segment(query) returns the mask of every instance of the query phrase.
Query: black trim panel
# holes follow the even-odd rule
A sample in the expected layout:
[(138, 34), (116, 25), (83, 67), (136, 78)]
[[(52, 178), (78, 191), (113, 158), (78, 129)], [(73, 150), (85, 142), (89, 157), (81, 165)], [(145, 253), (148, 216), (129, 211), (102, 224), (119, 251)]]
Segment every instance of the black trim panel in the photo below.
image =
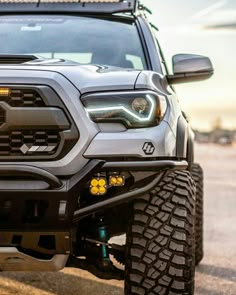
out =
[(176, 152), (176, 157), (180, 159), (186, 159), (187, 157), (187, 148), (189, 133), (188, 123), (187, 122), (183, 116), (180, 116), (178, 120), (177, 127), (177, 133)]
[(0, 102), (0, 107), (4, 109), (6, 113), (6, 118), (5, 123), (0, 128), (0, 132), (2, 131), (23, 130), (21, 129), (36, 130), (46, 129), (53, 130), (67, 130), (70, 128), (70, 124), (67, 119), (63, 111), (59, 108), (51, 107), (29, 108), (21, 107), (17, 108), (9, 107), (5, 102)]

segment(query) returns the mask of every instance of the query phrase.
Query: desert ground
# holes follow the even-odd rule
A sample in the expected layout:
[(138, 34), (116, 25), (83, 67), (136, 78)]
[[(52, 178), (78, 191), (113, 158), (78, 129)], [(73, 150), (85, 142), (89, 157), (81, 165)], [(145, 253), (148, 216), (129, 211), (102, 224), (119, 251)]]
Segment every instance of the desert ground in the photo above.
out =
[[(197, 267), (196, 274), (196, 295), (236, 295), (236, 147), (228, 146), (204, 145), (197, 145), (196, 150), (196, 160), (204, 167), (205, 175), (205, 257), (201, 264)], [(67, 269), (57, 273), (10, 273), (4, 272), (0, 274), (0, 295), (51, 295), (55, 294), (60, 295), (123, 295), (123, 283), (116, 281), (103, 281), (98, 279), (86, 272), (74, 269)]]

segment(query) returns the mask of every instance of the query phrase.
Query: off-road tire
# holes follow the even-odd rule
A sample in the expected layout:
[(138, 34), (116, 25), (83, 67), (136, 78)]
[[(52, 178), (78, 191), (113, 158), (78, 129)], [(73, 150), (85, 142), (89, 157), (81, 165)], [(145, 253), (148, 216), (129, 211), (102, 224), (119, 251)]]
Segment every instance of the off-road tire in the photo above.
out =
[(194, 225), (195, 215), (195, 184), (189, 171), (178, 171), (169, 174), (162, 179), (158, 186), (154, 188), (151, 192), (136, 200), (135, 199), (133, 213), (127, 233), (126, 252), (125, 279), (125, 295), (167, 295), (182, 294), (189, 295), (194, 293), (195, 255)]
[(196, 185), (196, 204), (195, 235), (195, 264), (198, 265), (201, 261), (203, 259), (204, 253), (204, 247), (203, 220), (203, 205), (204, 201), (203, 184), (203, 171), (200, 165), (193, 163), (191, 169), (191, 173)]

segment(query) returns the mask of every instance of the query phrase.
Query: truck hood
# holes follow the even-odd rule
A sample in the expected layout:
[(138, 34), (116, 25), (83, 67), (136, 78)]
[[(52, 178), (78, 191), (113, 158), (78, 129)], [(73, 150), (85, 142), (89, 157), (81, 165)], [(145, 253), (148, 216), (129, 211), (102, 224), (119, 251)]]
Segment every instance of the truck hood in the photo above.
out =
[(107, 66), (91, 65), (84, 65), (82, 66), (66, 67), (61, 67), (57, 70), (75, 85), (79, 90), (83, 94), (89, 92), (97, 91), (122, 90), (131, 90), (135, 88), (135, 84), (140, 72), (136, 70), (119, 68)]
[(40, 63), (35, 62), (22, 64), (12, 65), (0, 65), (0, 71), (8, 70), (17, 71), (46, 71), (50, 72), (59, 73), (72, 83), (80, 92), (82, 94), (90, 92), (99, 91), (122, 90), (131, 90), (135, 88), (135, 83), (141, 71), (136, 70), (119, 68), (109, 66), (91, 65), (80, 65), (76, 63), (67, 61), (66, 63), (58, 62), (47, 62), (43, 61)]

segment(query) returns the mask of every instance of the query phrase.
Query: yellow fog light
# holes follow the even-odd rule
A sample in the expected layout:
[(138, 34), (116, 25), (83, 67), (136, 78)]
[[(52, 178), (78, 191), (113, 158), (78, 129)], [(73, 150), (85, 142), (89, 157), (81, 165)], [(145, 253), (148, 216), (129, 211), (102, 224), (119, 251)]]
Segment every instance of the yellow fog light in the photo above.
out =
[(110, 177), (109, 182), (109, 183), (111, 186), (115, 186), (117, 183), (117, 178), (115, 177)]
[(100, 195), (104, 195), (107, 191), (107, 189), (103, 186), (99, 188), (99, 193)]
[(106, 180), (105, 179), (101, 179), (98, 181), (98, 185), (102, 187), (104, 187), (106, 184)]
[(107, 182), (105, 178), (97, 177), (99, 178), (93, 178), (90, 182), (90, 193), (93, 195), (102, 195), (106, 194), (107, 190)]
[(92, 179), (91, 182), (91, 186), (94, 187), (98, 186), (99, 185), (99, 181), (96, 179)]
[(99, 188), (97, 187), (91, 187), (90, 190), (91, 194), (94, 195), (98, 195), (99, 193)]
[(124, 178), (120, 177), (117, 177), (117, 185), (122, 186), (120, 185), (124, 185)]
[(0, 96), (8, 96), (10, 93), (10, 89), (8, 88), (0, 88)]
[(109, 181), (109, 185), (112, 186), (124, 186), (125, 184), (125, 177), (123, 176), (110, 176)]

